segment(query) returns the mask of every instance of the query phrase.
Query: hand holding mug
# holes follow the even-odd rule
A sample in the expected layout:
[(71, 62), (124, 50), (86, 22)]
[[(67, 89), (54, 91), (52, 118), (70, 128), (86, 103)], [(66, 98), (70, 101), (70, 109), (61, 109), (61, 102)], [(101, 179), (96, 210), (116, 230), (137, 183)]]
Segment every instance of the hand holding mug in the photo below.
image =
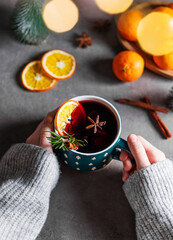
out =
[(133, 174), (133, 172), (149, 166), (160, 161), (163, 161), (165, 158), (165, 154), (161, 151), (155, 147), (141, 136), (137, 136), (133, 134), (132, 134), (128, 136), (127, 142), (132, 154), (135, 159), (136, 163), (136, 165), (133, 165), (131, 162), (131, 157), (127, 152), (123, 151), (121, 152), (120, 159), (123, 163), (123, 178), (122, 176), (123, 181), (126, 181), (131, 174)]
[(31, 144), (39, 146), (51, 152), (53, 152), (52, 146), (48, 139), (51, 135), (50, 131), (53, 131), (53, 122), (55, 115), (57, 111), (57, 109), (50, 112), (49, 112), (45, 118), (43, 120), (37, 127), (35, 131), (27, 138), (26, 142), (27, 144)]

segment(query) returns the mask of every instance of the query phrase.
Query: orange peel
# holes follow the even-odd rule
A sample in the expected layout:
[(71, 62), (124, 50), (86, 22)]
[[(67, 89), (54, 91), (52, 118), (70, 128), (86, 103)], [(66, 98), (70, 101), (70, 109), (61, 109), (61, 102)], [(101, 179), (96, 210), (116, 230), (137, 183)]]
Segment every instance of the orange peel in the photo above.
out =
[(64, 51), (58, 49), (54, 49), (54, 50), (49, 51), (43, 55), (42, 59), (41, 60), (42, 67), (48, 76), (58, 80), (64, 80), (71, 77), (74, 73), (76, 68), (76, 61), (74, 57), (70, 54)]
[(36, 61), (32, 61), (25, 66), (21, 74), (21, 78), (22, 84), (27, 90), (32, 91), (39, 92), (46, 91), (51, 89), (57, 84), (57, 80), (53, 79), (46, 75), (41, 66), (41, 62), (38, 60), (34, 60)]

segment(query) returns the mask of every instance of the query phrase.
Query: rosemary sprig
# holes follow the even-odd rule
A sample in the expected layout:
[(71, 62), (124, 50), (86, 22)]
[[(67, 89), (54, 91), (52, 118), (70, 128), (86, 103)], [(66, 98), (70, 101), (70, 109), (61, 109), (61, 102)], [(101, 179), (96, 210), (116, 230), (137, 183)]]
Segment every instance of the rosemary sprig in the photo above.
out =
[(51, 137), (47, 137), (47, 138), (55, 149), (59, 149), (63, 148), (68, 151), (68, 147), (67, 146), (71, 143), (75, 148), (76, 146), (76, 145), (80, 147), (85, 147), (88, 142), (85, 138), (84, 140), (76, 139), (74, 135), (75, 134), (71, 134), (67, 133), (64, 129), (63, 132), (67, 135), (63, 136), (65, 135), (60, 135), (52, 131), (48, 131), (53, 135)]

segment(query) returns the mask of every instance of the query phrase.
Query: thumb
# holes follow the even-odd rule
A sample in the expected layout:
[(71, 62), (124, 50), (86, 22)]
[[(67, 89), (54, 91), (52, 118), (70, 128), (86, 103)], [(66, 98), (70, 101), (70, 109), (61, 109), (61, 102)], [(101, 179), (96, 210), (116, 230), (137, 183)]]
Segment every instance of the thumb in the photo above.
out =
[(140, 140), (136, 135), (132, 134), (130, 136), (129, 134), (127, 141), (132, 154), (135, 159), (137, 167), (137, 170), (144, 168), (150, 165), (151, 165), (146, 153), (146, 152)]

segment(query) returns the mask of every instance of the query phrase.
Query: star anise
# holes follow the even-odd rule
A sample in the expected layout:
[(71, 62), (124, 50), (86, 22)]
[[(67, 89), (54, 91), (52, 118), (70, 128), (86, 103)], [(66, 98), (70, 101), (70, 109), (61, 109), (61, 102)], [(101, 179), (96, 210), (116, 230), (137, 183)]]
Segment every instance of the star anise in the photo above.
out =
[(99, 31), (104, 31), (108, 30), (111, 25), (111, 22), (107, 19), (105, 20), (96, 21), (94, 25), (94, 28), (98, 30)]
[(75, 40), (80, 43), (79, 44), (78, 46), (81, 47), (87, 47), (88, 45), (92, 45), (92, 37), (86, 36), (88, 35), (84, 32), (83, 32), (81, 37), (76, 38)]
[(97, 128), (101, 129), (102, 131), (102, 128), (105, 124), (106, 126), (106, 121), (99, 122), (99, 115), (97, 115), (96, 120), (97, 121), (95, 121), (88, 116), (88, 119), (92, 124), (86, 127), (85, 129), (88, 129), (86, 130), (93, 128), (94, 128), (94, 133), (97, 133)]

